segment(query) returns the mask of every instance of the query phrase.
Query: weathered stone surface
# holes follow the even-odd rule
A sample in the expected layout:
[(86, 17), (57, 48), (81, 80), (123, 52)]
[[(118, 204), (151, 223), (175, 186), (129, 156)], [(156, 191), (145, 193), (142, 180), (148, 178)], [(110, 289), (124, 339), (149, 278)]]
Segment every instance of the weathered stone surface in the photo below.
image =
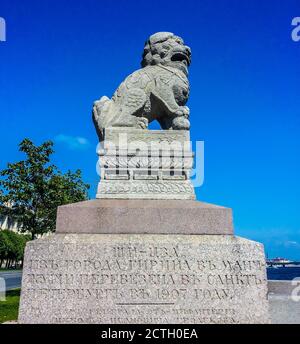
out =
[(76, 203), (59, 207), (57, 216), (56, 233), (100, 233), (138, 234), (142, 233), (155, 234), (233, 234), (232, 213), (231, 209), (197, 201), (157, 200), (93, 200)]
[(172, 129), (187, 130), (190, 128), (189, 115), (189, 109), (185, 105), (189, 96), (188, 68), (191, 60), (191, 51), (189, 47), (185, 45), (182, 39), (172, 33), (166, 32), (160, 32), (151, 36), (146, 43), (144, 49), (142, 65), (143, 68), (136, 71), (127, 77), (120, 85), (111, 99), (105, 96), (94, 103), (93, 112), (93, 119), (100, 141), (103, 141), (103, 129), (110, 127), (129, 127), (146, 129), (149, 123), (154, 120), (158, 121), (163, 129)]
[(174, 130), (169, 131), (167, 130), (145, 130), (133, 128), (128, 128), (120, 127), (116, 128), (112, 127), (104, 128), (104, 133), (103, 148), (111, 150), (116, 146), (121, 147), (127, 146), (128, 150), (133, 149), (141, 149), (141, 143), (143, 143), (148, 147), (152, 147), (152, 151), (160, 149), (164, 149), (172, 147), (176, 148), (176, 144), (181, 144), (182, 149), (188, 152), (191, 151), (190, 131)]
[(119, 199), (195, 199), (195, 195), (194, 188), (190, 179), (190, 175), (193, 165), (193, 154), (191, 150), (191, 145), (189, 131), (171, 130), (148, 131), (139, 129), (127, 128), (108, 128), (104, 130), (104, 139), (98, 152), (99, 158), (98, 165), (100, 170), (101, 178), (98, 188), (96, 198)]
[(171, 181), (167, 180), (150, 180), (145, 178), (142, 180), (136, 180), (130, 181), (118, 178), (116, 181), (112, 179), (99, 182), (97, 191), (96, 198), (101, 199), (129, 199), (172, 200), (194, 200), (195, 196), (194, 189), (191, 181), (186, 180), (182, 181), (174, 180)]
[(56, 234), (51, 236), (28, 243), (26, 249), (19, 317), (19, 323), (193, 323), (269, 323), (265, 259), (262, 245), (248, 240), (232, 236), (162, 235), (154, 235)]

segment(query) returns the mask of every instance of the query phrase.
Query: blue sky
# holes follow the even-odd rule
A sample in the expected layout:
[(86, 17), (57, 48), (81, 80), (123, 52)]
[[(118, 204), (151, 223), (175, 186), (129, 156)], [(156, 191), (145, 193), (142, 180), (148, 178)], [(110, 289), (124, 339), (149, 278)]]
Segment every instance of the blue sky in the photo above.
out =
[(98, 178), (95, 168), (97, 158), (95, 151), (97, 140), (91, 119), (92, 102), (104, 94), (110, 96), (126, 75), (139, 68), (144, 41), (151, 34), (158, 31), (171, 31), (183, 37), (193, 53), (190, 71), (191, 93), (188, 105), (191, 110), (191, 140), (205, 140), (205, 181), (203, 187), (197, 189), (197, 199), (233, 208), (235, 229), (238, 235), (263, 242), (269, 257), (282, 256), (300, 260), (300, 156), (300, 101), (299, 92), (300, 70), (300, 43), (291, 40), (292, 18), (300, 16), (299, 0), (217, 0), (153, 1), (47, 0), (0, 0), (0, 16), (7, 21), (7, 42), (0, 42), (0, 169), (5, 167), (8, 161), (15, 161), (21, 158), (16, 146), (24, 137), (28, 137), (38, 144), (49, 139), (56, 141), (54, 161), (62, 170), (82, 168), (85, 181), (91, 184), (91, 198), (95, 195)]

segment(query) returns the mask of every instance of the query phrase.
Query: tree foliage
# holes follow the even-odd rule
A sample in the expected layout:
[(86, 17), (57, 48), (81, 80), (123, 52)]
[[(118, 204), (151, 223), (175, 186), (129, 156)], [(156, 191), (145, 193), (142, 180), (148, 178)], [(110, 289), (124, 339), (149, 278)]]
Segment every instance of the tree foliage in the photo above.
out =
[(23, 261), (25, 246), (27, 241), (31, 239), (29, 235), (22, 235), (14, 232), (10, 230), (2, 230), (0, 233), (0, 268), (4, 260), (6, 263), (6, 267), (9, 268), (11, 264), (16, 264), (21, 261)]
[(64, 174), (54, 165), (50, 163), (50, 157), (53, 153), (53, 143), (50, 141), (45, 142), (39, 146), (35, 146), (29, 139), (24, 139), (19, 146), (20, 151), (26, 154), (26, 159), (15, 163), (8, 163), (7, 168), (0, 172), (0, 214), (3, 216), (8, 216), (18, 222), (19, 230), (24, 233), (31, 233), (32, 238), (55, 230), (56, 213), (57, 207), (61, 205), (81, 201), (87, 199), (87, 191), (90, 185), (83, 183), (80, 169), (74, 172), (69, 171)]

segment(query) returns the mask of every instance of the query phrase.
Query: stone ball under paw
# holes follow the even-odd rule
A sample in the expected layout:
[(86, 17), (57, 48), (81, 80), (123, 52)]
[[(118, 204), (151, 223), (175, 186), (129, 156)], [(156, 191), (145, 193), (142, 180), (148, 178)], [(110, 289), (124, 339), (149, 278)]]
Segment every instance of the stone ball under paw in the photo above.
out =
[(183, 117), (175, 117), (172, 123), (172, 128), (175, 130), (189, 130), (190, 128), (190, 122), (187, 118)]

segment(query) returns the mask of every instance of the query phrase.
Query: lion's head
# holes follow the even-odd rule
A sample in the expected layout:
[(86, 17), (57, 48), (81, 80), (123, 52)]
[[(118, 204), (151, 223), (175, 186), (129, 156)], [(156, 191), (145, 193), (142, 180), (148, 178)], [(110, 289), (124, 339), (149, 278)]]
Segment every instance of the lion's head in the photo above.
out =
[(182, 70), (187, 74), (187, 69), (191, 62), (191, 50), (188, 46), (184, 45), (183, 39), (169, 32), (159, 32), (150, 36), (146, 42), (144, 47), (143, 58), (141, 64), (143, 68), (149, 65), (167, 65), (178, 68)]

